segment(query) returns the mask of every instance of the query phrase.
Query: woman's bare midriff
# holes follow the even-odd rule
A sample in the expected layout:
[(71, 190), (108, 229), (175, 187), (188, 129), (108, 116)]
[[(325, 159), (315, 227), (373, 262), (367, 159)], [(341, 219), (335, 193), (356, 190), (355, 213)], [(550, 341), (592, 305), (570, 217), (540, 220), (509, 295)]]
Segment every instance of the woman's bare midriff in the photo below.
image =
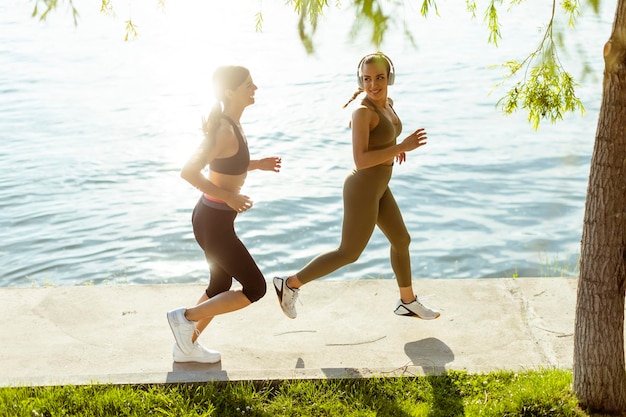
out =
[(209, 180), (216, 186), (224, 190), (236, 193), (239, 193), (244, 183), (247, 176), (247, 172), (238, 175), (234, 175), (224, 174), (213, 171), (209, 171)]

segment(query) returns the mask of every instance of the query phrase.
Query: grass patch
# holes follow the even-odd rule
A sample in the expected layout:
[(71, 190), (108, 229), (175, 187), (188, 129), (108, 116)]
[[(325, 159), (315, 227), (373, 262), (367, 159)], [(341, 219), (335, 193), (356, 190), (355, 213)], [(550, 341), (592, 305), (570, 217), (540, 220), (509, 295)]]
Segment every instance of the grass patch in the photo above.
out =
[(541, 266), (540, 275), (543, 277), (577, 277), (579, 274), (579, 261), (573, 264), (567, 260), (565, 261), (559, 259), (558, 255), (554, 255), (551, 259), (548, 253), (544, 254), (539, 254), (539, 259)]
[(23, 417), (92, 416), (195, 416), (360, 416), (414, 416), (437, 417), (474, 416), (510, 417), (515, 416), (590, 416), (577, 408), (577, 402), (571, 390), (572, 374), (567, 370), (541, 370), (516, 373), (508, 371), (481, 374), (453, 371), (440, 375), (359, 379), (265, 381), (261, 382), (219, 382), (199, 384), (139, 385), (99, 385), (44, 387), (22, 387), (0, 388), (0, 416)]

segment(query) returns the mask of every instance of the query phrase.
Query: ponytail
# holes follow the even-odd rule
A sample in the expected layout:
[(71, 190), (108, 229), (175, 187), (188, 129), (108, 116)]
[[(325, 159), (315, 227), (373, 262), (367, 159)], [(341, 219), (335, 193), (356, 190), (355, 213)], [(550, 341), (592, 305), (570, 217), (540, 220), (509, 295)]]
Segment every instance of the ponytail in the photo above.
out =
[(208, 117), (202, 119), (202, 130), (206, 140), (208, 141), (209, 147), (213, 145), (215, 138), (215, 133), (219, 125), (219, 121), (223, 113), (222, 105), (220, 101), (216, 101), (210, 112)]
[(226, 102), (226, 90), (233, 90), (245, 82), (250, 73), (247, 68), (240, 66), (221, 66), (216, 69), (213, 75), (214, 94), (216, 101), (207, 117), (202, 119), (202, 130), (209, 146), (212, 146), (215, 140), (215, 135), (219, 125), (220, 119), (223, 114), (223, 108), (222, 104)]
[(359, 88), (352, 96), (348, 101), (348, 102), (344, 104), (342, 108), (346, 108), (350, 103), (356, 99), (358, 95), (364, 91), (362, 88)]

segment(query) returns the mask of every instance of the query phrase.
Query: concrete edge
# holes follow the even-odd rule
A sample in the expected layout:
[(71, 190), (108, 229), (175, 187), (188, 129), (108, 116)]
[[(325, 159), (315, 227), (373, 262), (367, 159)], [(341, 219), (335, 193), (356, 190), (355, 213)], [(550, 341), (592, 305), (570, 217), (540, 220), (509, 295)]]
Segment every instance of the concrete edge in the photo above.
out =
[[(468, 372), (474, 374), (482, 374), (499, 371), (512, 372), (518, 372), (547, 369), (543, 367), (532, 367), (516, 370), (501, 368), (495, 368), (490, 370), (452, 369), (436, 367), (426, 368), (420, 365), (407, 365), (397, 368), (334, 368), (312, 369), (296, 369), (240, 371), (177, 371), (157, 373), (135, 373), (100, 375), (77, 375), (58, 378), (44, 377), (30, 378), (26, 380), (19, 380), (15, 379), (4, 381), (2, 386), (6, 388), (103, 385), (147, 385), (190, 384), (220, 382), (258, 382), (300, 380), (362, 379), (373, 378), (417, 377), (431, 375), (441, 375), (449, 371)], [(568, 368), (552, 367), (548, 369), (572, 369)]]

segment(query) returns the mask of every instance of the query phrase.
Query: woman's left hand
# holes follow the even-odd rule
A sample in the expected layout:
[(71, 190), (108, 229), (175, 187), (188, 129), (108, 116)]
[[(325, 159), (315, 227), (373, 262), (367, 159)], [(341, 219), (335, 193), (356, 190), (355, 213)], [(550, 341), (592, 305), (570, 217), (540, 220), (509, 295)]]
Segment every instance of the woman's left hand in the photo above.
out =
[(268, 158), (258, 159), (258, 169), (267, 171), (280, 172), (281, 164), (282, 162), (281, 157), (266, 157)]
[(406, 161), (406, 153), (404, 152), (401, 153), (395, 156), (395, 159), (398, 164), (401, 164)]

